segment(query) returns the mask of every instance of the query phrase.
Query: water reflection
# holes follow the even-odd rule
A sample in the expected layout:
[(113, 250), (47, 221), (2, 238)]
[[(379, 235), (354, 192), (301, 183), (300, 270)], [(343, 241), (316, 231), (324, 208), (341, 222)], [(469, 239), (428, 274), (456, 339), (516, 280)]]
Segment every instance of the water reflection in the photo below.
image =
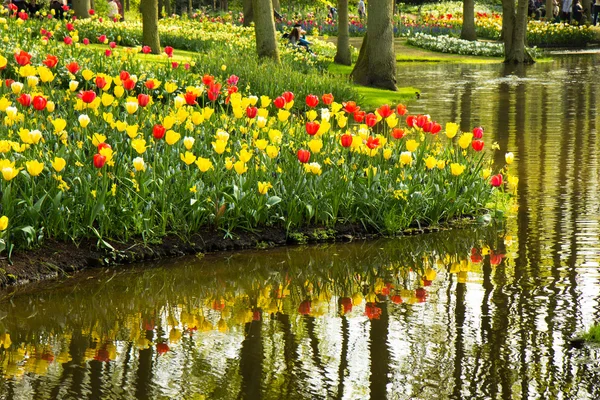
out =
[[(597, 122), (600, 61), (594, 55), (568, 58), (522, 70), (510, 70), (502, 66), (416, 65), (400, 68), (399, 83), (426, 73), (421, 99), (409, 111), (429, 113), (438, 121), (454, 120), (465, 130), (484, 125), (486, 143), (496, 142), (518, 156), (510, 171), (518, 177), (519, 203), (506, 224), (390, 240), (192, 258), (144, 269), (111, 270), (79, 275), (63, 283), (44, 283), (42, 289), (17, 289), (0, 300), (0, 399), (158, 399), (162, 398), (213, 399), (600, 399), (599, 348), (572, 349), (568, 344), (573, 335), (600, 318), (599, 269), (600, 203)], [(502, 165), (504, 150), (495, 154)]]

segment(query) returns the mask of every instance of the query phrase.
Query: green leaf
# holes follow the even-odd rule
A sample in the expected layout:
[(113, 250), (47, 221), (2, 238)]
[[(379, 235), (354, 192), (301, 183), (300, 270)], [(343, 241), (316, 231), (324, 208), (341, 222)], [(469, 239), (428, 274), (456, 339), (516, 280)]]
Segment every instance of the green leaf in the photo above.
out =
[(269, 197), (266, 203), (266, 206), (269, 208), (281, 202), (282, 200), (280, 197), (276, 196), (272, 196), (270, 197)]

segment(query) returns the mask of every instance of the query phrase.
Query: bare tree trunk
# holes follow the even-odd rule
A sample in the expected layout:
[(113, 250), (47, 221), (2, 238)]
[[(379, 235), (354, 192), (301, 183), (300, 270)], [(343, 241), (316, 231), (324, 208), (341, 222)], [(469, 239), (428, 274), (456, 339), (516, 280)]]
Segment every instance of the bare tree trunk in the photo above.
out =
[(150, 46), (153, 54), (159, 54), (161, 50), (160, 47), (160, 40), (158, 30), (158, 0), (141, 0), (140, 9), (141, 9), (143, 26), (143, 38), (142, 43), (145, 45)]
[(167, 17), (171, 16), (172, 12), (171, 7), (171, 0), (165, 0), (165, 12)]
[(281, 8), (280, 5), (280, 1), (278, 0), (272, 0), (273, 11), (274, 10), (280, 13)]
[(253, 9), (257, 11), (255, 15), (255, 30), (257, 53), (260, 58), (269, 58), (279, 62), (279, 56), (275, 31), (275, 25), (271, 0), (252, 0)]
[(248, 27), (254, 21), (253, 2), (252, 0), (243, 0), (243, 13), (244, 17), (243, 26)]
[(336, 54), (334, 60), (335, 63), (345, 65), (351, 65), (351, 54), (349, 42), (348, 10), (348, 0), (338, 0), (337, 7), (338, 5), (338, 25), (337, 48)]
[[(188, 0), (188, 17), (191, 18), (193, 14), (193, 2), (192, 0)], [(213, 9), (214, 11), (214, 6)]]
[(130, 0), (125, 0), (125, 9), (126, 11), (130, 11)]
[(351, 75), (355, 83), (365, 86), (371, 86), (396, 91), (396, 65), (393, 30), (392, 15), (392, 6), (393, 0), (372, 0), (368, 2), (367, 11), (367, 32), (364, 37), (357, 61)]
[(533, 59), (527, 50), (525, 44), (526, 40), (527, 22), (528, 0), (518, 0), (516, 11), (514, 0), (503, 0), (503, 18), (502, 22), (503, 28), (502, 32), (505, 50), (505, 63), (513, 63), (517, 64), (522, 63), (534, 63)]
[(76, 17), (80, 19), (83, 18), (89, 18), (90, 0), (73, 0), (72, 6)]
[(546, 21), (552, 22), (554, 18), (553, 12), (554, 8), (554, 1), (552, 0), (546, 0), (545, 9), (546, 9), (546, 13), (545, 17)]
[(592, 1), (590, 0), (582, 0), (583, 14), (585, 18), (583, 19), (582, 20), (582, 24), (585, 22), (589, 23), (591, 20), (591, 13)]
[(228, 0), (221, 0), (221, 4), (220, 5), (221, 11), (226, 11), (224, 12), (228, 11)]
[(474, 0), (463, 0), (463, 23), (461, 31), (461, 39), (472, 41), (475, 41), (477, 38), (475, 28), (474, 4)]

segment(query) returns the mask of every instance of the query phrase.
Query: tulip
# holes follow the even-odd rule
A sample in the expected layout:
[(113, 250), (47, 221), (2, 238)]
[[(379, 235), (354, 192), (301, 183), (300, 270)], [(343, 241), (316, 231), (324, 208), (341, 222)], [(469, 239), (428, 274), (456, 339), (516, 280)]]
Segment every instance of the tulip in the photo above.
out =
[(173, 51), (174, 51), (173, 47), (170, 46), (166, 46), (164, 49), (165, 54), (170, 58), (173, 56)]
[(22, 50), (18, 51), (20, 52), (14, 54), (15, 59), (17, 63), (21, 66), (25, 66), (29, 64), (30, 64), (31, 58), (32, 56), (28, 53)]
[(8, 228), (9, 220), (7, 216), (4, 216), (0, 217), (0, 231), (3, 231), (7, 229)]
[(401, 139), (403, 138), (405, 133), (403, 129), (398, 128), (394, 128), (392, 131), (392, 137), (396, 139)]
[(144, 159), (141, 157), (137, 157), (133, 159), (133, 164), (134, 168), (137, 172), (142, 171), (143, 171), (146, 169), (146, 165)]
[(66, 164), (66, 162), (64, 158), (59, 157), (55, 157), (53, 161), (51, 163), (53, 168), (56, 172), (60, 172), (65, 168)]
[(251, 119), (255, 118), (258, 112), (258, 108), (256, 107), (248, 106), (246, 109), (246, 116)]
[(39, 111), (43, 110), (46, 106), (48, 102), (46, 98), (38, 95), (34, 97), (32, 103), (34, 108), (38, 111)]
[(185, 136), (183, 140), (184, 145), (187, 150), (191, 150), (192, 146), (193, 147), (195, 141), (196, 140), (192, 137)]
[(270, 189), (273, 187), (271, 183), (269, 182), (260, 182), (260, 181), (256, 184), (258, 184), (258, 192), (262, 195), (266, 195), (269, 189)]
[(202, 81), (205, 86), (209, 86), (215, 82), (214, 77), (211, 75), (206, 74), (202, 77)]
[(386, 104), (381, 106), (377, 109), (377, 113), (381, 116), (381, 118), (385, 119), (394, 114), (394, 110), (388, 105)]
[(281, 109), (282, 109), (285, 107), (286, 101), (284, 97), (280, 96), (273, 101), (273, 102), (276, 108)]
[(457, 163), (452, 163), (450, 166), (452, 175), (457, 176), (461, 175), (464, 171), (465, 170), (465, 166), (462, 165)]
[(77, 62), (71, 62), (65, 66), (70, 73), (72, 74), (76, 74), (79, 70), (80, 68)]
[(153, 126), (153, 137), (158, 140), (162, 139), (165, 135), (166, 130), (164, 126), (158, 124)]
[(127, 80), (122, 81), (124, 89), (129, 90), (131, 90), (135, 88), (136, 82), (130, 78), (126, 79)]
[(197, 95), (194, 93), (190, 91), (188, 91), (184, 94), (184, 98), (187, 105), (193, 105), (197, 104), (196, 99), (197, 99)]
[(16, 100), (24, 107), (28, 107), (31, 105), (32, 101), (31, 95), (24, 93)]
[(356, 110), (353, 114), (354, 121), (358, 123), (362, 123), (362, 122), (365, 118), (366, 114), (364, 111), (360, 110)]
[(412, 153), (409, 151), (404, 151), (406, 152), (401, 152), (400, 157), (400, 161), (402, 165), (406, 165), (412, 163)]
[(484, 146), (484, 142), (481, 140), (473, 140), (471, 145), (474, 150), (478, 152), (482, 150)]
[(374, 138), (371, 136), (369, 136), (365, 142), (365, 144), (368, 148), (372, 150), (377, 148), (380, 146), (380, 142), (379, 138)]
[(221, 88), (221, 84), (219, 83), (210, 84), (207, 94), (210, 101), (216, 101), (220, 93)]
[(406, 149), (411, 152), (415, 152), (419, 145), (419, 143), (418, 142), (412, 139), (406, 142)]
[(200, 157), (197, 158), (196, 164), (199, 170), (204, 173), (213, 168), (213, 166), (212, 162), (208, 159)]
[(103, 44), (107, 42), (107, 36), (103, 34), (104, 35), (101, 35), (97, 38), (99, 43)]
[(398, 115), (402, 116), (406, 114), (407, 110), (406, 106), (402, 104), (398, 104), (396, 108), (396, 113), (397, 111)]
[(86, 91), (84, 91), (80, 92), (79, 96), (83, 102), (88, 104), (93, 102), (96, 98), (96, 94), (94, 91), (90, 90)]
[(353, 139), (352, 135), (348, 134), (345, 134), (341, 136), (341, 145), (346, 148), (350, 147), (352, 145)]
[(28, 161), (25, 163), (27, 171), (30, 175), (34, 177), (40, 175), (44, 168), (44, 163), (40, 162), (36, 160), (30, 160), (32, 161)]
[(168, 145), (172, 145), (176, 143), (181, 137), (181, 135), (179, 133), (172, 130), (168, 130), (166, 133), (165, 141), (166, 141)]
[(64, 37), (63, 41), (65, 45), (71, 45), (73, 43), (73, 39), (71, 37), (67, 36), (65, 37)]
[(311, 155), (310, 151), (302, 149), (299, 149), (297, 152), (297, 156), (298, 160), (302, 163), (307, 163), (310, 159), (310, 155)]
[(186, 151), (185, 154), (180, 153), (180, 158), (185, 164), (190, 165), (194, 163), (196, 161), (197, 157), (192, 153), (188, 151)]
[(498, 174), (493, 176), (492, 176), (490, 180), (490, 184), (495, 187), (500, 187), (503, 183), (503, 178), (502, 174)]
[(322, 100), (325, 105), (330, 105), (333, 103), (334, 97), (331, 93), (327, 94), (323, 94), (322, 96)]
[(289, 91), (287, 91), (283, 93), (282, 96), (285, 100), (286, 103), (289, 103), (293, 101), (295, 97), (293, 93)]
[(7, 181), (9, 181), (15, 178), (18, 174), (20, 170), (20, 169), (12, 167), (13, 166), (8, 166), (3, 168), (2, 167), (1, 173), (2, 171), (3, 178)]
[(138, 102), (139, 106), (144, 107), (146, 107), (148, 104), (150, 100), (150, 96), (146, 94), (139, 94), (138, 97)]
[(511, 152), (509, 152), (505, 154), (505, 160), (508, 165), (512, 164), (514, 160), (514, 154)]
[(451, 139), (455, 137), (458, 131), (458, 124), (452, 122), (448, 122), (446, 125), (446, 136)]
[(319, 102), (319, 98), (315, 95), (310, 94), (306, 96), (306, 103), (308, 107), (313, 108), (317, 106)]
[(78, 121), (81, 127), (85, 128), (89, 125), (90, 121), (90, 120), (89, 116), (85, 114), (81, 114), (78, 118)]
[(235, 75), (230, 75), (230, 76), (226, 81), (228, 85), (233, 86), (237, 85), (237, 84), (239, 81), (239, 77)]
[(139, 105), (137, 102), (138, 101), (129, 101), (125, 103), (125, 107), (126, 111), (130, 114), (134, 114), (138, 109)]
[(309, 135), (314, 136), (318, 131), (320, 127), (320, 124), (317, 122), (311, 121), (313, 122), (307, 122), (305, 126), (306, 131)]
[(106, 157), (100, 154), (95, 154), (93, 157), (93, 163), (94, 167), (99, 169), (103, 167), (105, 165), (106, 161)]
[(108, 144), (104, 142), (100, 142), (102, 143), (98, 143), (97, 148), (98, 153), (99, 153), (104, 149), (112, 149), (112, 147)]
[(47, 55), (46, 58), (42, 63), (49, 68), (53, 68), (57, 65), (58, 61), (58, 59), (56, 56), (52, 55)]
[(152, 51), (150, 46), (149, 46), (146, 45), (142, 47), (142, 52), (145, 54), (147, 54), (151, 52)]
[(99, 89), (103, 89), (107, 84), (107, 82), (105, 78), (101, 76), (97, 76), (95, 80), (95, 82), (97, 86)]
[(484, 131), (482, 127), (475, 127), (472, 132), (475, 139), (481, 139), (483, 135)]
[(420, 128), (424, 128), (423, 127), (427, 122), (429, 122), (429, 116), (427, 115), (418, 115), (416, 119), (416, 126)]
[(235, 170), (238, 175), (241, 175), (246, 172), (248, 168), (247, 167), (245, 163), (243, 161), (239, 160), (240, 161), (235, 162), (233, 166)]
[(83, 44), (87, 46), (88, 44), (89, 46), (90, 40), (88, 38), (84, 38), (82, 42), (83, 42)]
[(354, 101), (350, 101), (343, 103), (344, 112), (345, 111), (350, 114), (354, 114), (355, 112), (360, 110), (360, 106), (359, 108)]
[(430, 133), (432, 134), (436, 134), (440, 132), (441, 130), (441, 125), (438, 123), (434, 121), (431, 126), (430, 129)]
[(276, 158), (277, 157), (279, 153), (279, 149), (275, 146), (271, 145), (268, 145), (266, 148), (266, 152), (268, 157), (272, 159)]
[(406, 123), (408, 127), (416, 127), (417, 117), (413, 115), (409, 115), (406, 119)]

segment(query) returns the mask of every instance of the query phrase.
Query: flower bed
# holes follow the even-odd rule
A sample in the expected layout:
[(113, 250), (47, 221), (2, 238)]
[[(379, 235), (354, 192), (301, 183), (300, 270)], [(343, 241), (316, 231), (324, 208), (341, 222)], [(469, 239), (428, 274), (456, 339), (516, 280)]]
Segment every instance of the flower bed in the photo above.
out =
[[(491, 162), (483, 153), (482, 130), (461, 134), (456, 124), (441, 125), (425, 115), (409, 115), (404, 106), (381, 106), (376, 113), (366, 113), (352, 101), (338, 102), (333, 94), (311, 94), (300, 98), (282, 87), (277, 97), (265, 96), (234, 76), (199, 74), (192, 67), (143, 63), (133, 51), (117, 49), (110, 43), (99, 50), (58, 43), (47, 33), (40, 39), (32, 40), (26, 24), (10, 18), (5, 26), (15, 37), (3, 50), (0, 62), (4, 83), (0, 89), (0, 160), (2, 203), (0, 226), (6, 245), (33, 246), (48, 237), (63, 240), (88, 238), (128, 240), (137, 236), (149, 241), (173, 232), (184, 236), (208, 226), (222, 229), (226, 235), (237, 229), (251, 230), (272, 225), (288, 230), (307, 225), (331, 226), (338, 223), (359, 223), (381, 232), (396, 233), (415, 223), (434, 224), (463, 215), (483, 213), (498, 187), (504, 187), (502, 175), (495, 175), (490, 182)], [(68, 36), (76, 43), (77, 30), (71, 30)], [(165, 48), (165, 52), (173, 57), (173, 48)]]
[(407, 43), (411, 45), (438, 52), (477, 56), (500, 57), (504, 56), (504, 44), (498, 43), (475, 41), (469, 41), (451, 37), (446, 35), (442, 36), (435, 36), (417, 33), (416, 35), (408, 38)]

